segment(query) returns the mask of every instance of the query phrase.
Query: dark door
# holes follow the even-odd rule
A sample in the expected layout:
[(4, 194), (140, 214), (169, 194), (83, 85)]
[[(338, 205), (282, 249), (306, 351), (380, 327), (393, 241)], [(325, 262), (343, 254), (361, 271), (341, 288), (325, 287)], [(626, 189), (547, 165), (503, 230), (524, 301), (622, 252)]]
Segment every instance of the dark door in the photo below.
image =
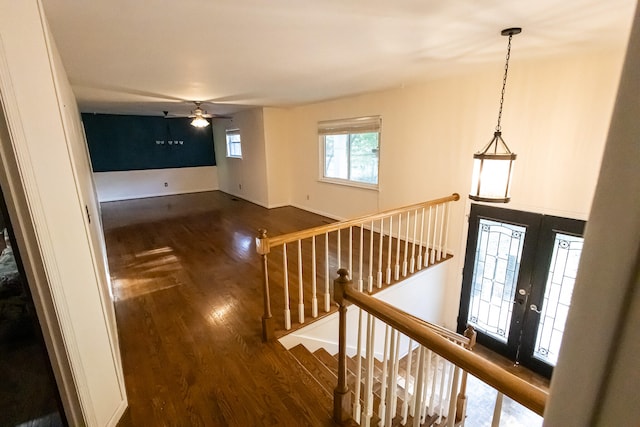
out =
[(0, 426), (47, 426), (56, 427), (66, 425), (59, 394), (46, 350), (35, 310), (3, 197), (0, 189)]
[(471, 210), (460, 308), (458, 320), (458, 330), (463, 331), (469, 323), (478, 331), (478, 342), (507, 357), (549, 377), (556, 362), (582, 246), (583, 221), (473, 204)]

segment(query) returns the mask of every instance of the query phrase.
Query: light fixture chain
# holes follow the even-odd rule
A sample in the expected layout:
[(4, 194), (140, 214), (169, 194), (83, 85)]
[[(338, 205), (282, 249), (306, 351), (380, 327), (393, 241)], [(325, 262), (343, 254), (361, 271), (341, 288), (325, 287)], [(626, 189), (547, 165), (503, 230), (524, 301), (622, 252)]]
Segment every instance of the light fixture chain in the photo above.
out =
[(496, 131), (501, 132), (501, 119), (503, 107), (505, 91), (508, 71), (510, 55), (511, 45), (513, 34), (509, 34), (508, 45), (506, 57), (505, 69), (504, 74), (500, 102), (498, 118), (496, 129)]

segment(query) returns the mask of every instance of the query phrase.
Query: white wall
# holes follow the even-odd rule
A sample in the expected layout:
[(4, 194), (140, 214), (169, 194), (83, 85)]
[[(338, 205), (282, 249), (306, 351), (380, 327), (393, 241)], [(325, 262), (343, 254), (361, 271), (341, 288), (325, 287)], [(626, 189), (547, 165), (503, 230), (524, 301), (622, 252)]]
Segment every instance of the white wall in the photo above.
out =
[[(291, 201), (293, 205), (332, 216), (345, 218), (442, 196), (456, 192), (461, 194), (462, 200), (454, 204), (450, 237), (459, 268), (453, 269), (445, 299), (449, 314), (445, 316), (446, 327), (454, 327), (457, 314), (466, 231), (464, 216), (470, 206), (466, 197), (470, 185), (473, 153), (491, 140), (496, 122), (503, 62), (467, 75), (447, 78), (419, 85), (298, 107), (291, 110)], [(622, 61), (622, 50), (540, 60), (520, 61), (515, 47), (511, 61), (502, 124), (504, 138), (512, 150), (518, 154), (513, 181), (512, 202), (505, 207), (584, 219), (589, 212)], [(380, 189), (375, 191), (318, 182), (319, 159), (317, 121), (367, 115), (381, 115)]]
[(205, 167), (194, 167), (108, 172), (95, 172), (94, 177), (99, 201), (102, 202), (187, 193), (219, 190), (217, 167), (212, 165)]
[(640, 122), (640, 56), (640, 9), (637, 9), (617, 98), (591, 213), (586, 228), (584, 246), (558, 362), (552, 380), (551, 394), (545, 414), (545, 426), (637, 426), (640, 419), (640, 406), (638, 402), (638, 385), (640, 381), (640, 275)]
[(290, 138), (290, 116), (288, 110), (276, 108), (263, 108), (266, 162), (267, 170), (268, 192), (268, 207), (271, 208), (289, 205), (291, 198), (291, 176), (290, 165), (292, 161), (291, 157)]
[[(267, 167), (263, 115), (261, 107), (235, 113), (232, 120), (225, 120), (217, 119), (213, 121), (214, 133), (214, 140), (220, 142), (215, 144), (216, 158), (219, 180), (219, 189), (225, 192), (239, 197), (262, 206), (269, 207), (267, 172)], [(240, 129), (242, 153), (242, 158), (226, 158), (226, 146), (225, 129)]]
[[(44, 18), (40, 2), (35, 0), (19, 2), (1, 0), (0, 5), (0, 90), (8, 138), (2, 138), (3, 186), (10, 190), (10, 199), (16, 203), (9, 210), (18, 214), (16, 234), (57, 380), (70, 423), (74, 425), (105, 426), (116, 425), (127, 404), (114, 323), (113, 307), (108, 299), (108, 283), (103, 257), (103, 247), (96, 235), (101, 235), (97, 205), (77, 107)], [(94, 220), (89, 221), (88, 212)]]

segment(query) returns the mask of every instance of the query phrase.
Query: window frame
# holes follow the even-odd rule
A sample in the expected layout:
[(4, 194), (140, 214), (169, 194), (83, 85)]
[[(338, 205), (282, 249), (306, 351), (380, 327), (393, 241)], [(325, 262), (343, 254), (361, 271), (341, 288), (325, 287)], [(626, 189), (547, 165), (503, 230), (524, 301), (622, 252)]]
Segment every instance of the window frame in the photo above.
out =
[[(239, 128), (234, 128), (230, 129), (225, 129), (226, 158), (234, 158), (241, 159), (243, 158), (242, 149), (242, 142), (241, 133)], [(239, 144), (238, 146), (240, 150), (240, 155), (231, 154), (230, 144)], [(229, 137), (233, 135), (237, 135), (239, 140), (240, 141), (234, 142), (236, 141), (230, 141)]]
[[(319, 165), (319, 174), (318, 181), (323, 182), (374, 190), (379, 190), (380, 184), (381, 143), (382, 135), (381, 116), (367, 116), (354, 118), (324, 121), (318, 122)], [(351, 151), (352, 135), (364, 133), (377, 133), (377, 164), (376, 183), (370, 183), (353, 180), (349, 178), (344, 178), (330, 177), (326, 176), (326, 137), (333, 135), (347, 135), (347, 172), (349, 177), (351, 173)]]

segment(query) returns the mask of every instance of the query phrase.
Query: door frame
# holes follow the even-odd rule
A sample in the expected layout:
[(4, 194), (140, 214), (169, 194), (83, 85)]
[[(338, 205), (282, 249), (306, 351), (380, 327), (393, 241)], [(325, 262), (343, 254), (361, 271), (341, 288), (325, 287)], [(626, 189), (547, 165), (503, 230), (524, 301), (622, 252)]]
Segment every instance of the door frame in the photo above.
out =
[[(488, 219), (526, 227), (526, 233), (521, 256), (520, 267), (513, 297), (513, 307), (507, 343), (502, 343), (481, 331), (477, 330), (477, 341), (484, 346), (550, 379), (554, 367), (533, 356), (541, 314), (530, 309), (531, 303), (542, 308), (556, 232), (582, 237), (586, 223), (582, 220), (508, 209), (487, 205), (471, 204), (460, 301), (457, 323), (457, 329), (460, 334), (466, 329), (471, 297), (472, 283), (475, 264), (475, 253), (478, 240), (479, 219)], [(524, 295), (518, 295), (518, 290), (524, 290)]]

